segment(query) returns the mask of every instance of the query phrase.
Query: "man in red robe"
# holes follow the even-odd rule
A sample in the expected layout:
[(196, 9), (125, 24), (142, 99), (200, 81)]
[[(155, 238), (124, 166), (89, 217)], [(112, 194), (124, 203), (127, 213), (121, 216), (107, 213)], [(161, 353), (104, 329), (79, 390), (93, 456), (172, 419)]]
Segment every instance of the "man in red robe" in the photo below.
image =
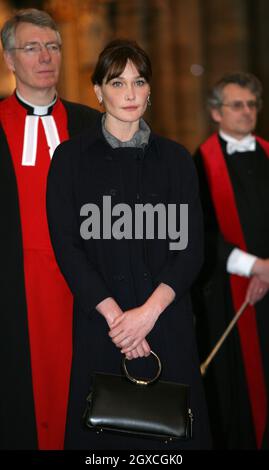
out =
[(253, 134), (261, 101), (262, 88), (258, 79), (251, 74), (238, 73), (224, 76), (214, 87), (209, 97), (209, 106), (212, 118), (218, 124), (218, 133), (213, 134), (200, 146), (195, 158), (200, 180), (201, 197), (204, 211), (206, 235), (206, 262), (193, 294), (197, 321), (197, 333), (201, 357), (203, 361), (244, 301), (248, 301), (248, 305), (237, 326), (227, 340), (209, 368), (205, 380), (213, 437), (217, 448), (228, 449), (237, 448), (242, 449), (269, 448), (268, 436), (265, 432), (268, 420), (269, 362), (269, 344), (268, 340), (269, 320), (268, 272), (269, 246), (269, 142)]
[(13, 95), (0, 102), (0, 190), (2, 225), (1, 234), (0, 301), (1, 319), (0, 358), (1, 364), (0, 411), (0, 449), (63, 449), (72, 349), (72, 296), (56, 262), (50, 240), (46, 216), (46, 180), (53, 152), (59, 143), (95, 124), (99, 116), (98, 112), (85, 106), (67, 102), (59, 98), (56, 91), (61, 61), (61, 38), (57, 26), (47, 13), (33, 9), (19, 10), (2, 28), (1, 37), (6, 65), (15, 75), (16, 89)]

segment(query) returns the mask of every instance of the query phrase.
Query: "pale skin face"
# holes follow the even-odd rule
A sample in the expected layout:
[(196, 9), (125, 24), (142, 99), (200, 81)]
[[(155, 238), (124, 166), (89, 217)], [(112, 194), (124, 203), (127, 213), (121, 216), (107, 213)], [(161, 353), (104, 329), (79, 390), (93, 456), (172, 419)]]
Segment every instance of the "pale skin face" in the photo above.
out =
[(145, 78), (141, 77), (138, 71), (132, 62), (128, 61), (124, 70), (119, 77), (112, 79), (106, 84), (104, 79), (102, 86), (95, 85), (94, 89), (99, 102), (102, 101), (106, 112), (106, 116), (105, 127), (111, 134), (123, 141), (130, 140), (134, 134), (139, 128), (139, 120), (143, 115), (147, 106), (147, 99), (150, 93), (150, 87)]
[(16, 87), (21, 96), (32, 103), (38, 105), (45, 105), (50, 103), (55, 95), (60, 69), (61, 59), (61, 51), (54, 52), (48, 51), (43, 45), (53, 43), (59, 44), (59, 39), (55, 31), (47, 27), (43, 28), (29, 23), (20, 23), (17, 28), (15, 34), (15, 43), (14, 47), (23, 47), (29, 44), (36, 43), (41, 44), (42, 48), (40, 52), (29, 54), (22, 50), (13, 50), (4, 52), (4, 56), (7, 66), (15, 75), (16, 83)]
[(235, 84), (227, 84), (223, 90), (223, 104), (230, 104), (237, 101), (244, 102), (245, 104), (243, 110), (234, 110), (228, 106), (221, 106), (221, 108), (211, 110), (212, 119), (219, 124), (219, 129), (225, 133), (236, 139), (241, 140), (255, 129), (257, 118), (257, 108), (250, 109), (246, 103), (252, 101), (256, 101), (256, 96), (248, 89)]

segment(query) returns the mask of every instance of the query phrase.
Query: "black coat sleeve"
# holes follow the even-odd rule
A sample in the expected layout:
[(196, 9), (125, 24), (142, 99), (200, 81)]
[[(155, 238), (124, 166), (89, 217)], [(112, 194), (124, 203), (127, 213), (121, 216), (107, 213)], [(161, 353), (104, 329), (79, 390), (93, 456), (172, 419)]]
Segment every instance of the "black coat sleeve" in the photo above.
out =
[(80, 235), (80, 227), (78, 218), (79, 212), (75, 205), (74, 182), (74, 177), (79, 160), (80, 147), (79, 145), (80, 139), (74, 139), (63, 143), (58, 146), (54, 154), (47, 181), (47, 211), (48, 221), (51, 239), (57, 261), (62, 272), (72, 292), (82, 308), (86, 311), (89, 312), (100, 302), (111, 295), (102, 277), (95, 268), (89, 258), (83, 246), (83, 241)]
[(188, 242), (185, 249), (177, 251), (169, 251), (167, 262), (163, 269), (159, 275), (157, 281), (162, 282), (172, 287), (176, 294), (176, 301), (180, 298), (189, 290), (201, 267), (203, 260), (203, 225), (202, 214), (199, 196), (197, 176), (196, 171), (191, 156), (183, 147), (176, 145), (174, 152), (174, 156), (170, 170), (172, 199), (177, 205), (178, 212), (180, 204), (188, 204)]

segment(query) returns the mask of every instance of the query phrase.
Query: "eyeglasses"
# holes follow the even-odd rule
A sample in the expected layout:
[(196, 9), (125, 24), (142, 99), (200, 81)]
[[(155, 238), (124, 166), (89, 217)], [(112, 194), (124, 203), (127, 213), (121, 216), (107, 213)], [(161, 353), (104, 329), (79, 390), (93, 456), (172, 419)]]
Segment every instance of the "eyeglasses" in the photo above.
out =
[(42, 44), (38, 43), (31, 43), (26, 45), (22, 47), (14, 47), (9, 49), (9, 51), (14, 50), (20, 50), (24, 53), (29, 56), (39, 54), (45, 48), (48, 52), (52, 54), (56, 54), (60, 52), (61, 50), (61, 45), (58, 43), (51, 42), (53, 43)]
[(250, 100), (245, 102), (241, 101), (236, 101), (229, 103), (222, 103), (221, 106), (224, 106), (229, 107), (234, 111), (240, 111), (244, 110), (245, 107), (247, 107), (251, 110), (258, 110), (260, 107), (260, 103), (254, 100)]

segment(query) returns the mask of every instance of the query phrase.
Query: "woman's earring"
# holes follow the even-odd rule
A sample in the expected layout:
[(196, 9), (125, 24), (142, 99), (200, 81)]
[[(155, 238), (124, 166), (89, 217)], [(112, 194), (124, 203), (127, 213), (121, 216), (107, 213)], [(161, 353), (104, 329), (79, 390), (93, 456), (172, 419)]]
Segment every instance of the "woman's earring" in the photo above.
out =
[(150, 106), (151, 106), (150, 94), (149, 96), (148, 94), (147, 101), (147, 105)]
[(100, 96), (98, 100), (100, 105), (102, 105), (103, 101), (103, 98)]

